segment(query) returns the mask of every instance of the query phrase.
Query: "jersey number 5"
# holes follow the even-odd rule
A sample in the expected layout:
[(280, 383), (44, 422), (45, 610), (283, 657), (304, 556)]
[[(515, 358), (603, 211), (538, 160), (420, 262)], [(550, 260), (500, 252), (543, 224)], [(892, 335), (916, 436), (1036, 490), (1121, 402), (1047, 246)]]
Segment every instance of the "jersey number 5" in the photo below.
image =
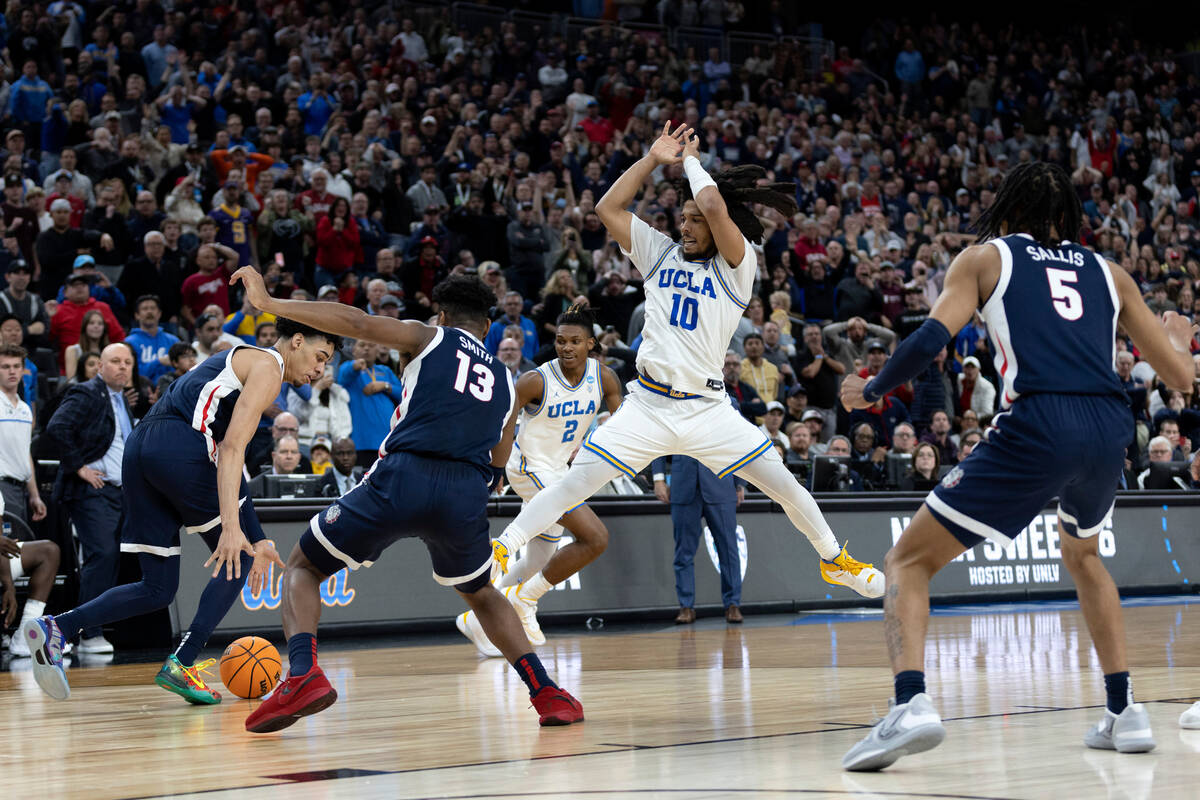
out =
[[(457, 392), (462, 393), (469, 388), (471, 394), (479, 400), (484, 402), (491, 401), (495, 379), (494, 373), (483, 364), (477, 363), (472, 366), (471, 358), (462, 350), (456, 352), (459, 362), (454, 387)], [(470, 373), (474, 373), (476, 377), (468, 388), (468, 380)]]
[(1078, 290), (1071, 286), (1067, 285), (1078, 281), (1078, 276), (1075, 271), (1052, 268), (1046, 268), (1046, 272), (1054, 308), (1059, 315), (1070, 322), (1080, 319), (1083, 314), (1083, 304), (1082, 297)]

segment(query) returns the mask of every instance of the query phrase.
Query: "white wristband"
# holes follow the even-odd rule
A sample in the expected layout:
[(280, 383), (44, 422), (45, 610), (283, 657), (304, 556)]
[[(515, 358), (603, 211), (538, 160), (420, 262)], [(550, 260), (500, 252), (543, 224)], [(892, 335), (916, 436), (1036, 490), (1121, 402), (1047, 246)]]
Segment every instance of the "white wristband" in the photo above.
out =
[(697, 197), (702, 189), (709, 186), (716, 188), (717, 185), (711, 176), (703, 167), (696, 157), (690, 155), (685, 157), (683, 162), (684, 170), (689, 182), (693, 197)]

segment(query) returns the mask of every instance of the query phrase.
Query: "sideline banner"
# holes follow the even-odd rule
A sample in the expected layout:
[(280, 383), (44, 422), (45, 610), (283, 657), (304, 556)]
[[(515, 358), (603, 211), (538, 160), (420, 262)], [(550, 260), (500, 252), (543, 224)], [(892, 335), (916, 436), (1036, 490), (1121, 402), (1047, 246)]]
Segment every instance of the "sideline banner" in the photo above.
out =
[[(611, 532), (608, 550), (596, 562), (543, 598), (538, 610), (543, 615), (674, 609), (673, 536), (668, 507), (651, 500), (622, 500), (592, 502)], [(1099, 534), (1100, 553), (1119, 588), (1145, 592), (1190, 592), (1200, 576), (1199, 498), (1175, 496), (1168, 504), (1154, 503), (1147, 496), (1120, 497), (1110, 525)], [(373, 567), (339, 572), (321, 585), (323, 626), (449, 621), (465, 607), (455, 591), (434, 582), (427, 552), (421, 540), (408, 539), (391, 546)], [(825, 584), (820, 578), (815, 551), (778, 508), (763, 499), (744, 503), (737, 515), (744, 604), (773, 603), (798, 608), (853, 604), (860, 599), (849, 590)], [(1016, 541), (1007, 549), (986, 541), (950, 564), (934, 578), (932, 600), (1031, 597), (1074, 590), (1062, 558), (1054, 507), (1034, 518)], [(845, 496), (820, 502), (839, 541), (848, 541), (855, 557), (882, 567), (883, 556), (920, 506), (921, 498), (867, 498), (849, 500)], [(246, 588), (218, 630), (226, 633), (267, 631), (281, 627), (279, 574), (273, 574), (269, 587), (256, 597)], [(209, 555), (202, 543), (184, 534), (181, 581), (172, 616), (176, 629), (191, 619), (208, 576), (201, 564)], [(262, 527), (286, 559), (312, 515), (323, 507), (301, 504), (261, 508)], [(696, 604), (720, 604), (720, 587), (714, 552), (702, 542), (696, 556)], [(499, 535), (518, 509), (514, 504), (495, 503), (492, 515), (492, 536)]]

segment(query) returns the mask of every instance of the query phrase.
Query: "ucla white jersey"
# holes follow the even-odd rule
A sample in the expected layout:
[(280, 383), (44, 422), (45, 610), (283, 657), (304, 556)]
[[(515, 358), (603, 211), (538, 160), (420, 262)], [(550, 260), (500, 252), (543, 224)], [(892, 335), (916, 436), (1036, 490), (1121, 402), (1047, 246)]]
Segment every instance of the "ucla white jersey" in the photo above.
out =
[(638, 371), (652, 380), (641, 379), (640, 383), (649, 390), (678, 397), (688, 394), (717, 398), (725, 395), (722, 370), (726, 351), (753, 291), (758, 261), (752, 246), (743, 236), (745, 249), (742, 261), (735, 270), (719, 253), (702, 262), (685, 259), (681, 246), (634, 215), (631, 226), (631, 250), (625, 253), (645, 277), (645, 319), (637, 361)]
[(537, 368), (544, 382), (541, 404), (523, 408), (515, 444), (509, 466), (519, 472), (559, 472), (566, 469), (568, 460), (589, 429), (596, 415), (604, 405), (600, 362), (596, 359), (588, 358), (583, 376), (575, 386), (568, 383), (556, 358)]

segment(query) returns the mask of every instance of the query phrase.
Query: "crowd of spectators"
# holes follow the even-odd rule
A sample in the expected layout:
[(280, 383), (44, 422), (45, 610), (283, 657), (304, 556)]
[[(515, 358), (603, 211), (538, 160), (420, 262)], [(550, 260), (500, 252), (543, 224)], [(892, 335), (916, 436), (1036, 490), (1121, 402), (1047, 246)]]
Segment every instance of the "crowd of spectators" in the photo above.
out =
[[(128, 406), (136, 420), (196, 361), (242, 342), (270, 346), (275, 324), (227, 285), (233, 268), (254, 263), (276, 296), (338, 301), (397, 318), (430, 319), (433, 285), (450, 273), (476, 274), (496, 293), (495, 320), (485, 343), (517, 376), (553, 356), (553, 319), (572, 303), (584, 299), (597, 314), (603, 358), (626, 379), (632, 377), (645, 312), (641, 277), (600, 223), (594, 204), (667, 121), (688, 123), (701, 133), (706, 168), (755, 163), (795, 186), (800, 211), (791, 219), (764, 207), (757, 289), (724, 359), (725, 386), (806, 481), (818, 453), (848, 455), (853, 473), (842, 488), (921, 488), (968, 454), (997, 408), (996, 371), (983, 322), (975, 319), (926, 373), (866, 410), (847, 414), (836, 401), (842, 375), (877, 373), (897, 344), (928, 316), (953, 256), (974, 240), (972, 227), (1011, 165), (1034, 159), (1060, 162), (1074, 178), (1085, 212), (1082, 241), (1130, 272), (1154, 309), (1200, 313), (1200, 149), (1200, 82), (1154, 45), (1102, 24), (1057, 32), (1016, 25), (997, 31), (978, 24), (875, 22), (814, 70), (808, 52), (784, 40), (731, 64), (721, 48), (673, 47), (662, 34), (601, 22), (566, 39), (537, 24), (458, 28), (452, 14), (408, 16), (382, 4), (77, 2), (28, 5), (13, 0), (0, 21), (7, 74), (0, 81), (2, 189), (0, 338), (29, 351), (21, 390), (43, 428), (68, 387), (95, 377), (104, 347), (124, 340), (135, 356)], [(274, 474), (335, 469), (334, 489), (347, 480), (346, 452), (369, 464), (402, 391), (398, 353), (358, 341), (311, 387), (285, 389), (254, 442), (250, 469)], [(1166, 439), (1171, 462), (1189, 461), (1200, 436), (1200, 393), (1167, 392), (1123, 337), (1117, 365), (1139, 432), (1129, 452), (1129, 486), (1140, 485)], [(619, 20), (779, 34), (798, 29), (794, 4), (766, 2), (761, 14), (730, 0), (659, 0), (616, 5)], [(668, 235), (678, 231), (680, 169), (656, 170), (637, 200), (635, 212)], [(1178, 477), (1189, 487), (1200, 477), (1194, 466)], [(911, 456), (899, 472), (887, 465), (894, 455)]]

